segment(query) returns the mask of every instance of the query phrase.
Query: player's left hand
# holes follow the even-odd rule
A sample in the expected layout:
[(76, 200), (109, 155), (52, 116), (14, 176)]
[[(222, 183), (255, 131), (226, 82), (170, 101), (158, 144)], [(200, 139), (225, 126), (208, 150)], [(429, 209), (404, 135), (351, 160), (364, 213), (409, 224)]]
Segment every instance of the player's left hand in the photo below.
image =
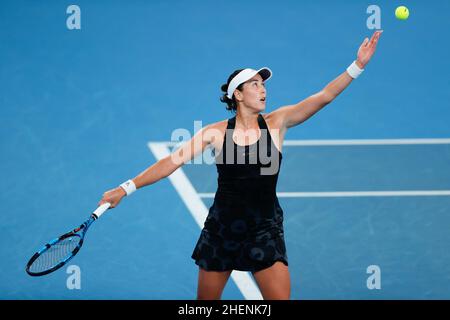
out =
[(370, 60), (376, 49), (377, 44), (383, 30), (377, 30), (379, 31), (375, 31), (370, 40), (366, 37), (358, 50), (356, 63), (360, 68), (364, 68)]

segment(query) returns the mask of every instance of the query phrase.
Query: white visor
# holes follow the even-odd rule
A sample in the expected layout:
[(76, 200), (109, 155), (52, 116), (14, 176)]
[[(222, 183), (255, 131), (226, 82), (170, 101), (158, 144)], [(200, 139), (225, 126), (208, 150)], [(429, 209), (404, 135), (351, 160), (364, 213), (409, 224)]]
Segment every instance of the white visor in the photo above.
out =
[(243, 70), (234, 77), (230, 82), (227, 92), (227, 97), (232, 100), (233, 94), (234, 92), (239, 85), (245, 82), (253, 77), (257, 74), (259, 73), (263, 79), (263, 81), (265, 81), (269, 79), (272, 75), (272, 71), (268, 68), (267, 67), (263, 67), (262, 69), (256, 70), (248, 68)]

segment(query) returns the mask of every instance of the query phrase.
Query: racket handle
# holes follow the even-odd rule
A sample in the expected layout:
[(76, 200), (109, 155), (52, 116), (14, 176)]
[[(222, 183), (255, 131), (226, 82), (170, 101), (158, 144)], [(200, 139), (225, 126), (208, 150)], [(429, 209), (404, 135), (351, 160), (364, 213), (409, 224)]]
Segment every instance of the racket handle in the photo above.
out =
[(101, 205), (93, 212), (93, 214), (96, 220), (97, 219), (107, 210), (108, 210), (111, 205), (110, 203), (105, 203)]

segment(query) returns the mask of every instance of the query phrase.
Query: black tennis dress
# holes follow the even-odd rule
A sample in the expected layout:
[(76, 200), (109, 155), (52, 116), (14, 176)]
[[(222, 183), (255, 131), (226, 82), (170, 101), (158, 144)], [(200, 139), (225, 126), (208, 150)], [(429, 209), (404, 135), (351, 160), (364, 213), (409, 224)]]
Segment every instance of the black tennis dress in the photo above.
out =
[(233, 140), (233, 131), (235, 127), (236, 117), (229, 119), (222, 149), (216, 156), (216, 165), (218, 173), (218, 185), (213, 204), (210, 208), (198, 241), (193, 252), (192, 257), (197, 265), (206, 270), (212, 271), (238, 270), (255, 272), (271, 266), (277, 261), (281, 261), (288, 266), (283, 229), (283, 213), (276, 195), (276, 188), (282, 155), (272, 141), (267, 125), (262, 115), (258, 115), (258, 122), (261, 134), (259, 140), (253, 144), (245, 146), (237, 145)]

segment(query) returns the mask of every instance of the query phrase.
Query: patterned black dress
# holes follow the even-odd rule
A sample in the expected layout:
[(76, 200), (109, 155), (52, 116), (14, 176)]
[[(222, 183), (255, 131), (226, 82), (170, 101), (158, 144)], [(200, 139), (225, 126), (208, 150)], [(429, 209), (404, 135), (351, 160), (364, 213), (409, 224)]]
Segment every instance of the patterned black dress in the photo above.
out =
[(216, 164), (218, 172), (218, 188), (215, 195), (214, 202), (210, 209), (199, 238), (192, 255), (195, 263), (205, 270), (212, 271), (238, 270), (255, 272), (271, 266), (277, 261), (281, 261), (288, 266), (283, 229), (283, 213), (276, 195), (276, 188), (282, 155), (273, 143), (266, 123), (262, 115), (258, 115), (258, 122), (261, 133), (259, 140), (252, 145), (240, 146), (233, 142), (233, 131), (235, 127), (236, 117), (229, 119), (222, 149), (216, 156)]

